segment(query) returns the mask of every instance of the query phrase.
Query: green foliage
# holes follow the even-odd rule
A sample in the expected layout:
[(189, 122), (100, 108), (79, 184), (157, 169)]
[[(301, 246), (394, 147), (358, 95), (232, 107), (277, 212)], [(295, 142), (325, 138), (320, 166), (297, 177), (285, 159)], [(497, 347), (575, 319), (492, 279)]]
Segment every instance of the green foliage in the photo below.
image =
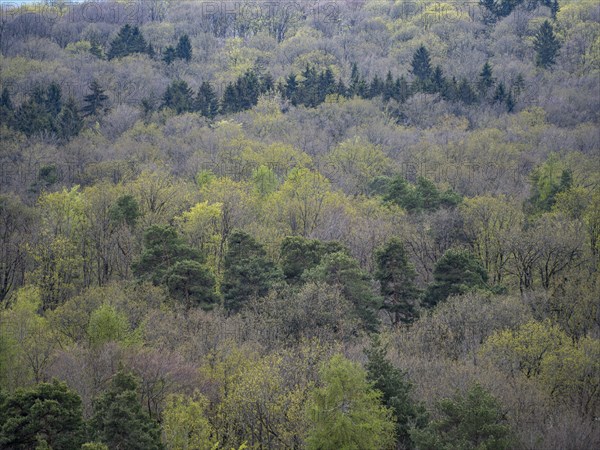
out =
[(366, 366), (368, 382), (373, 383), (373, 387), (382, 393), (381, 402), (392, 411), (396, 424), (396, 443), (403, 448), (408, 449), (414, 448), (410, 433), (410, 429), (421, 429), (427, 424), (428, 416), (424, 407), (413, 400), (412, 395), (412, 385), (408, 379), (406, 374), (395, 368), (387, 358), (387, 345), (382, 344), (381, 339), (378, 335), (374, 335), (369, 348), (364, 351), (368, 359)]
[(182, 302), (188, 310), (193, 306), (199, 306), (205, 309), (210, 309), (220, 300), (215, 292), (215, 279), (212, 273), (208, 269), (198, 262), (191, 260), (178, 261), (165, 272), (164, 279), (166, 284), (172, 297)]
[(115, 58), (119, 58), (136, 53), (146, 53), (148, 49), (146, 42), (138, 27), (127, 24), (122, 27), (117, 35), (110, 44), (110, 48), (107, 54), (107, 58), (110, 60)]
[(431, 77), (432, 71), (429, 52), (424, 46), (420, 46), (415, 52), (411, 63), (412, 73), (420, 82), (424, 82)]
[(88, 89), (92, 92), (84, 97), (84, 104), (82, 111), (86, 117), (90, 116), (93, 117), (97, 116), (102, 113), (105, 113), (108, 109), (106, 104), (108, 97), (100, 85), (97, 80), (93, 80), (90, 84)]
[(105, 444), (110, 448), (125, 448), (133, 450), (160, 450), (164, 448), (160, 438), (160, 429), (157, 423), (142, 410), (138, 397), (138, 384), (134, 376), (120, 370), (111, 380), (110, 385), (106, 391), (98, 397), (94, 404), (94, 414), (90, 421), (92, 436), (94, 440)]
[(210, 119), (214, 119), (219, 111), (219, 104), (216, 92), (214, 90), (209, 82), (203, 82), (199, 89), (195, 100), (194, 109), (199, 112), (201, 115)]
[(154, 284), (161, 284), (164, 280), (166, 273), (178, 262), (186, 260), (196, 261), (201, 263), (203, 259), (199, 253), (194, 249), (186, 244), (178, 235), (176, 230), (170, 226), (165, 226), (153, 225), (146, 230), (144, 234), (144, 250), (139, 258), (133, 265), (134, 272), (138, 277), (152, 280)]
[(381, 450), (391, 448), (394, 441), (394, 423), (392, 413), (389, 409), (381, 405), (381, 393), (373, 388), (366, 378), (366, 372), (358, 365), (339, 355), (335, 355), (321, 368), (320, 375), (322, 386), (312, 392), (312, 400), (308, 408), (308, 415), (311, 425), (306, 441), (306, 448), (325, 450), (352, 449), (366, 449)]
[(182, 80), (174, 80), (164, 93), (163, 100), (163, 106), (172, 109), (178, 114), (194, 111), (194, 104), (193, 93), (186, 82)]
[(100, 347), (104, 344), (110, 342), (121, 342), (127, 339), (129, 335), (129, 323), (127, 317), (123, 314), (118, 312), (111, 306), (105, 303), (93, 312), (90, 317), (87, 329), (87, 334), (91, 347)]
[(21, 450), (29, 450), (38, 445), (57, 450), (67, 450), (78, 448), (83, 443), (84, 429), (80, 397), (75, 393), (69, 390), (66, 384), (53, 379), (52, 383), (42, 383), (27, 389), (18, 389), (15, 393), (4, 398), (0, 397), (0, 447)]
[(307, 280), (318, 282), (323, 282), (340, 289), (345, 298), (353, 304), (355, 316), (361, 321), (363, 327), (369, 331), (376, 331), (379, 324), (377, 313), (381, 305), (381, 298), (375, 294), (370, 275), (361, 269), (357, 261), (345, 252), (335, 252), (323, 255), (319, 264), (311, 270), (305, 271), (303, 277)]
[(134, 228), (140, 215), (139, 205), (135, 197), (129, 194), (127, 194), (118, 198), (114, 205), (112, 205), (109, 211), (109, 215), (114, 224), (118, 226), (124, 223), (127, 224), (130, 228)]
[(281, 274), (273, 262), (269, 260), (263, 247), (250, 235), (242, 231), (236, 230), (229, 235), (227, 252), (225, 256), (223, 282), (221, 290), (224, 297), (225, 307), (232, 312), (237, 312), (252, 299), (264, 296), (275, 283), (281, 279)]
[(462, 396), (458, 394), (452, 398), (441, 400), (438, 406), (442, 418), (432, 421), (424, 430), (412, 429), (411, 434), (417, 448), (425, 450), (455, 450), (480, 449), (499, 450), (511, 448), (511, 432), (498, 401), (479, 385), (475, 384)]
[(386, 202), (393, 203), (405, 208), (408, 212), (434, 211), (442, 207), (453, 207), (459, 204), (462, 200), (460, 195), (450, 189), (444, 192), (440, 192), (434, 184), (429, 180), (423, 177), (418, 177), (416, 185), (411, 185), (403, 176), (399, 175), (392, 179), (387, 186), (387, 191), (382, 199)]
[(73, 97), (70, 97), (65, 104), (58, 118), (58, 123), (57, 125), (59, 138), (60, 137), (67, 140), (79, 134), (83, 127), (83, 121), (80, 116), (77, 106)]
[(531, 188), (531, 194), (526, 205), (526, 209), (529, 213), (534, 214), (550, 211), (556, 202), (556, 196), (568, 190), (573, 185), (572, 176), (572, 172), (559, 161), (556, 155), (552, 154), (543, 164), (532, 171), (530, 176)]
[(409, 323), (417, 318), (417, 305), (420, 292), (415, 284), (416, 272), (413, 265), (409, 261), (403, 242), (397, 239), (392, 239), (383, 247), (377, 250), (375, 256), (377, 269), (374, 277), (380, 282), (381, 294), (384, 298), (382, 307), (390, 316), (392, 323), (396, 325), (401, 322)]
[(287, 282), (293, 284), (299, 283), (304, 272), (313, 268), (319, 265), (324, 255), (339, 252), (349, 252), (342, 244), (335, 242), (324, 242), (317, 240), (308, 239), (300, 236), (288, 236), (282, 240), (280, 251), (281, 257), (281, 267)]
[(458, 249), (449, 249), (437, 262), (434, 271), (434, 282), (428, 287), (423, 300), (425, 305), (432, 307), (444, 300), (449, 296), (463, 294), (475, 289), (486, 289), (487, 285), (488, 275), (477, 259), (472, 254), (467, 251)]
[(210, 423), (206, 417), (206, 411), (209, 406), (209, 400), (198, 392), (192, 397), (186, 397), (182, 395), (173, 395), (167, 398), (165, 409), (163, 413), (163, 427), (165, 438), (165, 443), (168, 450), (190, 449), (201, 450), (214, 450), (214, 444), (212, 438), (214, 431)]
[(175, 54), (177, 58), (185, 60), (186, 62), (190, 62), (192, 57), (192, 48), (190, 40), (188, 35), (185, 34), (179, 38), (178, 43), (175, 49)]
[(536, 52), (536, 65), (545, 69), (550, 67), (555, 64), (556, 58), (560, 49), (561, 45), (556, 37), (552, 26), (548, 20), (545, 20), (536, 33), (534, 40), (534, 48)]

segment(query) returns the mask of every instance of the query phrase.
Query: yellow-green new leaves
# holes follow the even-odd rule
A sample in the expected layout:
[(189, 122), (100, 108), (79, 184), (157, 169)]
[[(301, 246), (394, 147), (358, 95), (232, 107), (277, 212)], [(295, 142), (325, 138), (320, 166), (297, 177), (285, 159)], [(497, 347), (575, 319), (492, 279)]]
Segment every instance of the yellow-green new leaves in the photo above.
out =
[(313, 450), (358, 450), (365, 449), (380, 450), (393, 448), (395, 424), (390, 410), (381, 404), (381, 393), (373, 389), (366, 379), (366, 373), (364, 369), (340, 355), (335, 355), (322, 368), (320, 375), (323, 386), (314, 390), (308, 410), (308, 415), (311, 425), (306, 443), (307, 448)]
[(166, 404), (163, 414), (163, 420), (162, 425), (165, 443), (168, 450), (211, 450), (215, 448), (215, 444), (212, 439), (213, 432), (213, 428), (206, 416), (206, 410), (209, 405), (208, 399), (201, 394), (196, 392), (193, 397), (186, 397), (182, 395), (172, 395), (167, 398)]
[(481, 355), (506, 373), (516, 376), (520, 373), (526, 377), (536, 380), (555, 399), (576, 405), (583, 414), (596, 415), (600, 407), (600, 341), (594, 338), (586, 337), (575, 343), (557, 326), (548, 321), (542, 322), (531, 321), (514, 330), (505, 330), (494, 334), (487, 339), (481, 349)]

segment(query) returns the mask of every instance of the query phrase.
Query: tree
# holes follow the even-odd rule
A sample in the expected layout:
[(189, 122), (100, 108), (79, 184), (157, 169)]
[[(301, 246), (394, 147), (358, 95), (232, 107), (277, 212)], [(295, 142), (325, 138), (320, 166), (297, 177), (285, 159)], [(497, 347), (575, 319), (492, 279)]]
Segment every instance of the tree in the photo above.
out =
[(411, 64), (412, 69), (412, 73), (422, 84), (431, 77), (432, 71), (429, 53), (427, 49), (423, 46), (420, 46), (415, 52), (413, 56)]
[(184, 33), (184, 35), (180, 37), (177, 45), (175, 49), (175, 55), (177, 58), (185, 60), (186, 62), (190, 62), (192, 57), (192, 48), (190, 40), (188, 35)]
[(405, 373), (394, 367), (387, 357), (387, 346), (382, 343), (379, 335), (373, 335), (369, 349), (364, 350), (368, 360), (365, 367), (367, 371), (367, 380), (372, 383), (374, 388), (382, 393), (381, 402), (392, 411), (396, 424), (396, 442), (401, 448), (410, 449), (414, 447), (410, 434), (412, 428), (421, 429), (427, 424), (428, 415), (424, 407), (413, 400), (412, 395), (412, 386)]
[(479, 75), (478, 87), (480, 94), (485, 96), (491, 87), (492, 88), (495, 82), (493, 75), (493, 71), (491, 65), (486, 61)]
[(67, 140), (77, 135), (83, 127), (83, 121), (80, 116), (77, 106), (73, 97), (70, 97), (63, 107), (58, 119), (58, 126), (57, 126), (60, 138)]
[(359, 267), (358, 261), (344, 252), (336, 252), (323, 256), (319, 265), (305, 273), (305, 279), (316, 282), (327, 283), (340, 289), (345, 298), (353, 304), (355, 317), (360, 320), (363, 328), (369, 331), (376, 331), (379, 324), (377, 313), (381, 305), (381, 300), (375, 293), (369, 275)]
[(132, 374), (126, 373), (120, 369), (111, 380), (109, 388), (102, 394), (98, 398), (94, 404), (94, 414), (90, 422), (92, 435), (94, 440), (105, 444), (110, 448), (125, 448), (133, 450), (159, 450), (163, 449), (160, 437), (160, 428), (157, 423), (143, 412), (138, 397), (138, 383)]
[(308, 239), (301, 236), (289, 236), (284, 238), (280, 246), (281, 266), (286, 281), (291, 284), (296, 284), (300, 282), (303, 273), (319, 265), (323, 256), (327, 254), (338, 252), (349, 252), (343, 245), (337, 242), (324, 242), (317, 240)]
[(165, 276), (178, 262), (186, 260), (202, 263), (203, 257), (194, 249), (186, 244), (178, 235), (176, 230), (170, 226), (165, 226), (153, 225), (148, 228), (144, 234), (144, 249), (140, 257), (133, 265), (134, 274), (139, 277), (152, 280), (154, 284), (162, 284), (165, 280)]
[(207, 450), (214, 450), (214, 444), (212, 438), (214, 431), (210, 423), (206, 417), (206, 411), (209, 407), (209, 403), (208, 399), (198, 392), (192, 397), (186, 397), (182, 395), (172, 395), (168, 397), (163, 415), (163, 427), (165, 438), (166, 446), (168, 450), (184, 449)]
[(413, 266), (409, 261), (407, 253), (402, 242), (398, 239), (392, 239), (383, 247), (377, 250), (375, 255), (377, 269), (375, 277), (380, 283), (381, 294), (383, 298), (383, 308), (389, 314), (393, 324), (397, 326), (400, 322), (411, 323), (417, 316), (416, 308), (419, 295), (419, 291), (415, 284), (416, 272)]
[(391, 411), (380, 403), (382, 394), (373, 388), (366, 378), (366, 372), (359, 365), (348, 360), (340, 355), (334, 355), (322, 368), (320, 372), (321, 387), (315, 388), (311, 394), (312, 399), (307, 409), (311, 426), (306, 441), (306, 448), (313, 450), (364, 449), (382, 450), (390, 448), (394, 440), (394, 424)]
[(120, 29), (118, 34), (111, 43), (107, 56), (109, 60), (116, 58), (120, 58), (135, 53), (147, 53), (147, 45), (145, 40), (138, 27), (127, 24)]
[(28, 450), (42, 445), (57, 450), (67, 450), (78, 448), (84, 441), (84, 425), (82, 416), (81, 399), (77, 394), (69, 390), (66, 384), (53, 379), (52, 383), (42, 383), (27, 389), (17, 389), (15, 393), (4, 398), (0, 397), (0, 447), (21, 450)]
[(90, 84), (88, 88), (92, 92), (84, 97), (84, 102), (85, 104), (82, 110), (84, 112), (84, 116), (97, 116), (101, 113), (105, 113), (108, 109), (106, 103), (108, 96), (104, 92), (97, 80), (93, 80)]
[(169, 65), (173, 63), (177, 57), (176, 51), (174, 47), (172, 46), (167, 46), (164, 52), (163, 59), (163, 61), (168, 65)]
[(191, 260), (183, 260), (175, 263), (165, 274), (165, 283), (169, 289), (171, 296), (181, 301), (189, 311), (192, 306), (199, 306), (205, 309), (210, 309), (219, 301), (218, 297), (215, 293), (215, 280), (213, 274), (204, 266), (198, 262)]
[(507, 424), (499, 403), (495, 398), (479, 385), (475, 384), (462, 396), (458, 394), (452, 398), (441, 400), (437, 406), (442, 416), (439, 420), (433, 420), (424, 430), (412, 429), (411, 434), (417, 448), (425, 450), (465, 450), (475, 448), (480, 449), (501, 450), (511, 448), (512, 441), (510, 428)]
[(273, 284), (281, 278), (281, 274), (272, 261), (268, 259), (264, 248), (250, 235), (242, 231), (236, 230), (228, 238), (228, 249), (224, 261), (224, 271), (222, 289), (226, 308), (232, 312), (238, 312), (249, 300), (266, 295)]
[(193, 93), (186, 82), (182, 80), (174, 80), (167, 89), (163, 97), (163, 106), (172, 109), (178, 114), (193, 111), (193, 106), (194, 102), (193, 97)]
[(118, 198), (115, 204), (111, 205), (109, 212), (110, 219), (117, 227), (125, 222), (130, 228), (134, 228), (140, 215), (139, 205), (135, 197), (129, 194), (127, 194)]
[(425, 294), (424, 303), (431, 308), (451, 295), (463, 294), (475, 289), (486, 289), (488, 276), (486, 271), (476, 259), (468, 251), (457, 249), (449, 249), (437, 262), (434, 271), (434, 281), (428, 288)]
[(548, 20), (545, 20), (536, 33), (534, 39), (534, 48), (536, 52), (536, 65), (545, 69), (549, 68), (554, 64), (560, 48), (561, 46), (554, 33), (553, 27)]
[(210, 119), (214, 119), (219, 111), (219, 107), (218, 98), (216, 93), (209, 82), (203, 82), (198, 91), (195, 102), (194, 109), (199, 112), (201, 115)]

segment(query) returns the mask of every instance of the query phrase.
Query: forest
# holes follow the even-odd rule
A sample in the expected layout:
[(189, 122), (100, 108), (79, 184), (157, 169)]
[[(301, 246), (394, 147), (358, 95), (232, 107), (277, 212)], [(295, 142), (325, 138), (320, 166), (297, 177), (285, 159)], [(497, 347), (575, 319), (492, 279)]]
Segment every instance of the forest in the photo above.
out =
[(256, 449), (363, 450), (527, 450), (600, 448), (600, 4), (595, 0), (481, 0), (477, 1), (383, 0), (114, 0), (84, 1), (0, 2), (0, 450), (245, 450)]

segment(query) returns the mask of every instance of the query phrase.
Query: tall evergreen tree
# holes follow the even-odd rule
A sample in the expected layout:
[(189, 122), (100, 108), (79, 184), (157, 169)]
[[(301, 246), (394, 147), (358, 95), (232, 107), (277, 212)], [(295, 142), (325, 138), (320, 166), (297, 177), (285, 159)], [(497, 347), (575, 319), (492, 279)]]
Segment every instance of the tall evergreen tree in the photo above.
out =
[(383, 102), (387, 102), (394, 97), (395, 86), (391, 71), (388, 71), (388, 72), (385, 79), (382, 90), (382, 98)]
[(228, 240), (228, 250), (225, 256), (222, 291), (226, 308), (232, 312), (237, 312), (250, 300), (266, 295), (273, 284), (281, 278), (281, 274), (273, 262), (269, 260), (263, 247), (250, 235), (241, 231), (233, 231)]
[(477, 98), (476, 94), (468, 80), (466, 78), (462, 78), (457, 88), (457, 96), (460, 101), (467, 105), (470, 105), (476, 102)]
[(485, 96), (489, 89), (493, 87), (495, 81), (493, 77), (493, 71), (491, 65), (487, 61), (483, 67), (479, 75), (478, 85), (478, 89), (481, 95)]
[(163, 96), (163, 107), (169, 108), (173, 110), (178, 114), (193, 111), (194, 107), (194, 102), (193, 93), (186, 82), (182, 80), (174, 80), (168, 88)]
[(218, 98), (210, 83), (205, 81), (201, 85), (197, 94), (195, 102), (195, 110), (199, 112), (203, 116), (212, 119), (218, 114), (219, 110)]
[(429, 88), (430, 92), (435, 93), (444, 94), (446, 90), (446, 80), (442, 69), (439, 65), (436, 66), (431, 75), (429, 82)]
[(177, 58), (185, 60), (186, 62), (190, 62), (192, 57), (192, 48), (190, 40), (188, 35), (184, 33), (184, 35), (180, 37), (177, 45), (175, 50), (175, 54)]
[(292, 105), (296, 106), (298, 103), (298, 85), (295, 73), (290, 73), (285, 80), (285, 84), (283, 87), (283, 96), (290, 101)]
[(84, 116), (97, 116), (107, 111), (106, 103), (108, 99), (108, 97), (104, 92), (97, 80), (93, 80), (89, 86), (89, 90), (92, 92), (84, 97), (84, 101), (85, 105), (82, 109)]
[(402, 242), (397, 239), (392, 239), (383, 247), (377, 250), (375, 258), (377, 270), (375, 276), (380, 283), (380, 288), (383, 299), (383, 309), (387, 311), (394, 325), (401, 323), (411, 323), (417, 316), (417, 306), (419, 291), (415, 284), (416, 272), (409, 260), (408, 255)]
[(121, 370), (112, 378), (109, 388), (94, 402), (94, 414), (90, 422), (93, 440), (104, 443), (111, 449), (146, 450), (162, 450), (160, 426), (142, 410), (138, 394), (138, 384), (133, 375), (125, 373)]
[(8, 126), (13, 126), (14, 122), (14, 107), (11, 99), (9, 90), (4, 86), (0, 98), (0, 124)]
[(109, 50), (107, 56), (108, 59), (120, 58), (135, 53), (147, 53), (147, 45), (145, 40), (138, 27), (127, 24), (120, 29), (118, 34), (112, 42)]
[(175, 48), (172, 46), (168, 46), (165, 50), (163, 56), (163, 61), (168, 65), (172, 64), (175, 60), (177, 57)]
[(54, 118), (58, 115), (62, 108), (62, 91), (60, 86), (57, 82), (52, 82), (48, 87), (45, 94), (44, 103), (47, 112)]
[(539, 67), (548, 68), (554, 64), (561, 45), (556, 37), (552, 26), (548, 20), (546, 20), (541, 25), (534, 38), (534, 48), (536, 52), (536, 63)]
[(233, 83), (228, 83), (225, 89), (221, 103), (221, 112), (224, 114), (233, 113), (237, 112), (241, 110), (240, 103), (237, 90)]
[(428, 415), (423, 405), (416, 403), (412, 397), (412, 386), (405, 373), (394, 367), (387, 357), (387, 346), (382, 343), (379, 335), (374, 335), (369, 348), (364, 351), (368, 359), (365, 367), (367, 371), (367, 379), (372, 383), (374, 388), (382, 393), (381, 402), (393, 411), (396, 423), (396, 442), (402, 449), (410, 449), (414, 448), (410, 433), (410, 429), (422, 429), (427, 425)]
[(424, 303), (431, 308), (451, 295), (463, 294), (476, 289), (487, 289), (488, 274), (477, 259), (470, 253), (464, 250), (450, 249), (436, 262), (434, 273), (434, 281), (428, 288), (424, 298)]
[(422, 83), (426, 82), (431, 76), (432, 71), (429, 52), (424, 46), (420, 46), (416, 51), (413, 56), (411, 64), (412, 68), (412, 74)]
[(74, 98), (70, 97), (63, 107), (57, 121), (57, 127), (60, 138), (68, 140), (79, 133), (83, 127), (83, 121), (79, 114), (79, 112)]
[(0, 449), (28, 450), (36, 448), (51, 448), (57, 450), (67, 450), (79, 448), (84, 441), (84, 425), (82, 414), (81, 399), (77, 394), (69, 390), (65, 383), (55, 380), (51, 383), (42, 383), (28, 389), (20, 389), (3, 399), (0, 392)]
[(89, 52), (93, 55), (99, 59), (103, 59), (104, 57), (104, 53), (102, 48), (99, 43), (95, 40), (92, 40)]

